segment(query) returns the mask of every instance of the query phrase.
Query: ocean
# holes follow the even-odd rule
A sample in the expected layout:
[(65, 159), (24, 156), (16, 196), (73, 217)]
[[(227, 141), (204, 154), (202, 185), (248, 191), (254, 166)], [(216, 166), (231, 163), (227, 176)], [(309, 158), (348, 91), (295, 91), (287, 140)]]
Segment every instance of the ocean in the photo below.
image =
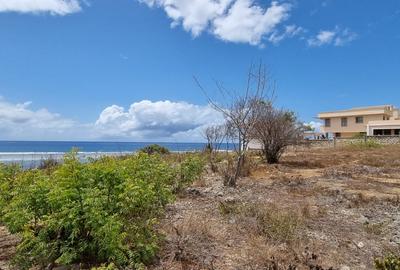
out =
[[(0, 163), (20, 163), (24, 168), (33, 167), (37, 167), (43, 160), (51, 158), (61, 161), (65, 153), (70, 151), (74, 148), (78, 149), (78, 156), (83, 162), (89, 158), (96, 158), (107, 155), (110, 156), (115, 156), (128, 154), (136, 151), (147, 145), (156, 143), (167, 148), (172, 152), (177, 152), (200, 151), (204, 149), (206, 143), (187, 143), (143, 142), (81, 142), (59, 141), (0, 141)], [(229, 150), (233, 149), (233, 145), (229, 144), (225, 144), (222, 148), (224, 150)]]

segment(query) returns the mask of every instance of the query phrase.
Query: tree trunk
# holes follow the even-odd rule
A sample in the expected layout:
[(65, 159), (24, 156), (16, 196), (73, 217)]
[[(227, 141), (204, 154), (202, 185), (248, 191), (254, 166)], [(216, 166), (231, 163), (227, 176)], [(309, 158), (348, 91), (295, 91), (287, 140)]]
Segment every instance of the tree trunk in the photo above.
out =
[(264, 151), (263, 149), (264, 154), (264, 157), (268, 164), (274, 164), (278, 163), (279, 159), (279, 152), (277, 152), (273, 150), (268, 149), (268, 148), (265, 143), (264, 146)]

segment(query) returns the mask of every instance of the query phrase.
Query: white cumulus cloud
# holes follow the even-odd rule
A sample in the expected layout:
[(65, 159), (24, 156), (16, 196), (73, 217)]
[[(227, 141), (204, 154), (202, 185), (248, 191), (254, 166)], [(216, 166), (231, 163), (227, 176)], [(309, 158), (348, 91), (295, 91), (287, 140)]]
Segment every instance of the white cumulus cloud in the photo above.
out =
[(284, 31), (278, 32), (280, 31), (275, 31), (269, 36), (268, 40), (272, 43), (277, 44), (283, 40), (287, 38), (291, 38), (297, 36), (298, 36), (306, 32), (307, 31), (303, 28), (299, 26), (293, 25), (286, 25)]
[(314, 47), (318, 47), (323, 45), (327, 45), (342, 46), (356, 39), (357, 38), (357, 34), (351, 31), (347, 28), (343, 29), (343, 30), (338, 27), (334, 28), (336, 29), (330, 30), (321, 30), (316, 36), (311, 38), (307, 41), (309, 46)]
[(0, 12), (7, 12), (30, 13), (49, 13), (55, 15), (65, 15), (78, 12), (81, 10), (81, 2), (78, 0), (0, 0)]
[(236, 42), (249, 43), (253, 45), (257, 45), (261, 43), (263, 36), (272, 33), (279, 24), (289, 17), (290, 4), (280, 4), (274, 1), (269, 8), (265, 9), (254, 4), (252, 0), (237, 0), (230, 8), (226, 15), (217, 17), (213, 22), (213, 33), (222, 40)]
[(280, 3), (273, 0), (269, 6), (264, 7), (258, 4), (253, 0), (150, 0), (138, 0), (152, 7), (156, 6), (164, 9), (168, 17), (172, 19), (172, 26), (182, 25), (185, 30), (189, 32), (195, 37), (199, 35), (204, 31), (208, 31), (220, 39), (225, 41), (243, 43), (248, 43), (252, 45), (260, 45), (265, 37), (273, 33), (279, 25), (286, 20), (289, 16), (291, 5), (287, 3)]
[(15, 140), (36, 140), (59, 139), (76, 139), (80, 136), (88, 137), (88, 133), (84, 133), (82, 127), (86, 127), (85, 125), (81, 125), (69, 119), (63, 118), (59, 114), (51, 112), (44, 108), (35, 110), (31, 108), (31, 102), (19, 103), (15, 104), (7, 101), (3, 98), (0, 98), (0, 139)]
[(184, 0), (138, 0), (152, 7), (155, 6), (163, 8), (168, 16), (173, 20), (172, 27), (181, 24), (185, 30), (191, 32), (192, 36), (197, 36), (208, 27), (210, 23), (217, 17), (222, 15), (232, 0), (190, 0), (192, 1)]
[(208, 125), (220, 122), (223, 117), (209, 106), (200, 106), (184, 102), (160, 101), (155, 102), (144, 100), (142, 101), (133, 103), (128, 109), (115, 105), (109, 106), (103, 110), (95, 124), (96, 129), (102, 137), (113, 139), (127, 138), (139, 140), (162, 140), (181, 139), (187, 141), (195, 141), (199, 139), (201, 129)]
[(203, 141), (202, 132), (207, 125), (218, 124), (223, 121), (222, 115), (207, 105), (203, 106), (191, 104), (186, 102), (160, 101), (155, 102), (144, 100), (133, 103), (128, 109), (115, 105), (107, 107), (99, 114), (97, 121), (90, 123), (82, 123), (63, 117), (59, 114), (50, 111), (45, 108), (33, 109), (30, 102), (20, 103), (11, 103), (0, 96), (0, 140), (118, 140), (141, 141), (172, 141), (187, 142)]

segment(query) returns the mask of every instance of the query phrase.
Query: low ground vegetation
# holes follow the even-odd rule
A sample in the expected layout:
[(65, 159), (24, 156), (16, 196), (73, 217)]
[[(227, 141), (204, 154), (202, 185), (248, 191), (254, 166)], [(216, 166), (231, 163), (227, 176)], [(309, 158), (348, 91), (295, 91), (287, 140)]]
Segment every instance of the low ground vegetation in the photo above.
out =
[[(399, 269), (400, 239), (400, 146), (359, 147), (348, 146), (332, 149), (317, 149), (295, 148), (283, 154), (279, 164), (267, 164), (256, 152), (246, 155), (248, 171), (243, 174), (235, 187), (224, 186), (224, 171), (229, 169), (229, 163), (235, 164), (236, 153), (216, 153), (214, 159), (215, 171), (208, 162), (208, 153), (157, 155), (140, 154), (119, 158), (107, 158), (85, 164), (76, 161), (73, 154), (67, 156), (65, 162), (49, 169), (23, 171), (17, 166), (4, 166), (0, 169), (2, 222), (8, 229), (0, 227), (0, 265), (16, 251), (16, 263), (27, 268), (26, 262), (45, 267), (82, 262), (81, 269), (96, 266), (100, 269), (141, 269), (158, 270), (243, 269), (248, 270), (287, 269)], [(18, 236), (18, 242), (9, 232)]]
[(153, 144), (146, 146), (139, 150), (139, 152), (142, 152), (150, 155), (152, 154), (156, 154), (165, 155), (170, 153), (169, 149), (165, 147), (161, 146), (158, 144)]
[(0, 221), (6, 226), (10, 233), (17, 235), (20, 240), (12, 260), (17, 269), (29, 269), (34, 266), (42, 268), (60, 265), (80, 265), (87, 268), (100, 265), (106, 267), (139, 269), (152, 262), (158, 251), (160, 236), (155, 227), (167, 204), (173, 201), (176, 193), (191, 183), (202, 174), (202, 159), (192, 155), (182, 158), (181, 162), (168, 163), (159, 156), (141, 153), (120, 158), (107, 157), (87, 163), (81, 163), (74, 151), (65, 156), (63, 164), (49, 167), (43, 169), (23, 170), (17, 165), (0, 167)]

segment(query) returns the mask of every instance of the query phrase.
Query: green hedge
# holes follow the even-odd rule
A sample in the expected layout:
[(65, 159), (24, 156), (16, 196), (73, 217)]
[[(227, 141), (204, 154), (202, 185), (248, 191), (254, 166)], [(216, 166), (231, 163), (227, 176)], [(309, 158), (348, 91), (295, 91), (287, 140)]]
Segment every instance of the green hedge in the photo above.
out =
[(181, 164), (169, 164), (156, 155), (149, 155), (141, 153), (122, 159), (108, 157), (85, 164), (79, 162), (75, 152), (65, 155), (64, 163), (51, 172), (39, 169), (24, 171), (17, 166), (0, 166), (0, 221), (7, 226), (11, 233), (19, 234), (22, 240), (18, 247), (14, 262), (21, 269), (29, 269), (32, 265), (44, 267), (51, 263), (62, 265), (70, 265), (76, 263), (84, 263), (93, 266), (111, 263), (117, 267), (141, 268), (143, 264), (150, 263), (158, 251), (159, 235), (154, 228), (167, 203), (171, 202), (174, 198), (173, 192), (176, 186), (186, 185), (198, 177), (202, 170), (193, 159), (183, 160)]

